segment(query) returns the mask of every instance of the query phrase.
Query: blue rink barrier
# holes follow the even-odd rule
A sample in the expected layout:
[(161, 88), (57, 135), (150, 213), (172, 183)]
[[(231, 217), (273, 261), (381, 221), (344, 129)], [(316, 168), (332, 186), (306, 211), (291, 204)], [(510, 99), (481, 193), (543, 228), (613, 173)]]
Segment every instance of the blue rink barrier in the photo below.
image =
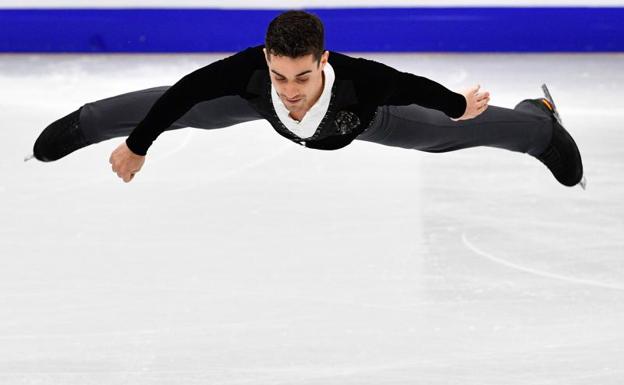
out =
[[(456, 7), (428, 8), (396, 8), (310, 9), (324, 21), (328, 49), (339, 51), (390, 52), (624, 52), (624, 7), (533, 7), (511, 8), (485, 7)], [(231, 52), (262, 43), (267, 25), (280, 11), (272, 10), (172, 9), (0, 9), (0, 52), (91, 52), (104, 53), (139, 52)]]

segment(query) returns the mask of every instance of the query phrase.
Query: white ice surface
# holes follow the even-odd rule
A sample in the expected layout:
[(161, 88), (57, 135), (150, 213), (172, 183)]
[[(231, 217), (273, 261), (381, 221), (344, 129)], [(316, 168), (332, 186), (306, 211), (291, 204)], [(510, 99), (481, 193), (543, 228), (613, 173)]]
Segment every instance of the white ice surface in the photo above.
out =
[(192, 384), (385, 385), (389, 384), (534, 385), (624, 384), (624, 74), (624, 55), (403, 55), (365, 55), (434, 79), (456, 90), (478, 82), (492, 93), (491, 104), (512, 107), (523, 98), (540, 96), (539, 84), (547, 81), (567, 126), (582, 150), (589, 185), (587, 191), (560, 186), (543, 165), (529, 156), (498, 149), (478, 148), (443, 154), (430, 154), (358, 141), (339, 151), (320, 151), (301, 147), (281, 137), (264, 121), (211, 131), (188, 129), (163, 134), (152, 147), (146, 164), (134, 181), (126, 185), (111, 172), (108, 157), (121, 138), (94, 145), (53, 163), (22, 162), (37, 135), (48, 123), (90, 101), (141, 88), (170, 84), (186, 73), (220, 57), (215, 55), (77, 56), (0, 55), (0, 385), (9, 384)]

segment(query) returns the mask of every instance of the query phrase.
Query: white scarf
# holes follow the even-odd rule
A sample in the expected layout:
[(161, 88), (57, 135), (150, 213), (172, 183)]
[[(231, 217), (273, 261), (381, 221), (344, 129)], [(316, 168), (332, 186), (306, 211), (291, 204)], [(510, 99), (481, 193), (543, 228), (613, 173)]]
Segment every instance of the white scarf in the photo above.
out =
[(328, 109), (331, 97), (331, 91), (335, 78), (335, 74), (333, 69), (329, 63), (325, 64), (323, 71), (325, 78), (323, 90), (321, 95), (314, 105), (308, 110), (301, 121), (297, 121), (289, 116), (289, 112), (277, 93), (276, 90), (271, 83), (271, 93), (273, 105), (279, 119), (285, 126), (289, 130), (301, 138), (309, 138), (315, 133), (319, 125), (326, 114)]

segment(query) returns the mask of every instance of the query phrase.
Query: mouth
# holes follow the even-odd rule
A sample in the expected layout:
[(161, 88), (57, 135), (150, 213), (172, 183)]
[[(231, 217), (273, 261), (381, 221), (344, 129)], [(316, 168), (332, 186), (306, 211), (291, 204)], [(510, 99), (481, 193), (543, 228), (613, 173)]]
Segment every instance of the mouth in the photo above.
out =
[(286, 101), (291, 104), (294, 104), (302, 100), (302, 98), (294, 99), (290, 100), (292, 99), (285, 98)]

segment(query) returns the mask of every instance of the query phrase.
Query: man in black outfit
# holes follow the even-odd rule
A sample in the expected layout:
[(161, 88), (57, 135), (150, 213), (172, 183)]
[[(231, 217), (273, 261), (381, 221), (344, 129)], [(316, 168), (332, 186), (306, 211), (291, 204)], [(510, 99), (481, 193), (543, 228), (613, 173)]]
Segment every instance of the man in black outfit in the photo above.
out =
[(160, 87), (133, 92), (86, 104), (47, 127), (34, 144), (34, 157), (42, 161), (56, 160), (82, 147), (115, 137), (128, 136), (112, 153), (109, 160), (113, 170), (125, 182), (130, 182), (143, 165), (148, 148), (162, 131), (187, 127), (214, 129), (256, 119), (266, 119), (279, 134), (296, 143), (314, 149), (333, 150), (341, 148), (358, 139), (386, 145), (432, 152), (443, 152), (478, 146), (497, 147), (532, 155), (547, 166), (559, 182), (567, 186), (584, 185), (582, 160), (575, 142), (562, 126), (552, 99), (546, 90), (546, 97), (521, 101), (513, 110), (489, 105), (489, 93), (475, 86), (460, 95), (431, 80), (396, 70), (381, 63), (325, 50), (323, 26), (317, 16), (301, 11), (289, 11), (278, 16), (269, 24), (264, 45), (250, 48), (192, 72), (170, 87)]

